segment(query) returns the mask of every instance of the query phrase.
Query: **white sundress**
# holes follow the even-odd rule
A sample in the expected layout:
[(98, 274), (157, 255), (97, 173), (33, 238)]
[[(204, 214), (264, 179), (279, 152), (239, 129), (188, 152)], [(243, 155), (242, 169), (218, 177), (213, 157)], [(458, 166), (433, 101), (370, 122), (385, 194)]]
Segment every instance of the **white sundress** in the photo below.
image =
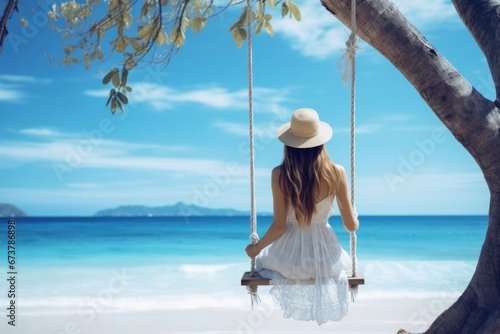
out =
[(286, 230), (280, 237), (262, 251), (256, 261), (256, 269), (261, 276), (271, 279), (272, 287), (270, 291), (274, 301), (280, 305), (285, 317), (291, 317), (297, 320), (308, 320), (315, 321), (320, 325), (328, 321), (337, 321), (341, 319), (348, 313), (350, 302), (349, 286), (346, 273), (351, 271), (351, 263), (349, 255), (342, 248), (334, 231), (328, 222), (328, 218), (333, 214), (332, 198), (326, 198), (316, 204), (316, 211), (313, 215), (310, 226), (299, 226), (297, 222), (293, 208), (289, 208), (287, 214)]

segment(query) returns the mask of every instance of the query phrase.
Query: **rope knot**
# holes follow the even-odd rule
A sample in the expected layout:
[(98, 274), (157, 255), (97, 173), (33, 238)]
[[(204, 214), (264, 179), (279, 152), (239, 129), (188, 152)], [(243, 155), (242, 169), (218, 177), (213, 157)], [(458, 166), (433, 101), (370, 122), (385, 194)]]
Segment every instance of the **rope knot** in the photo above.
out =
[(259, 237), (257, 233), (256, 232), (252, 232), (249, 237), (250, 240), (252, 244), (254, 244), (258, 242), (259, 241)]
[(347, 41), (346, 42), (346, 48), (345, 53), (347, 53), (350, 57), (354, 57), (356, 53), (360, 48), (358, 44), (359, 39), (355, 33), (353, 32), (352, 31)]
[(247, 286), (247, 293), (250, 295), (251, 299), (251, 303), (252, 309), (253, 311), (254, 305), (258, 304), (261, 300), (258, 294), (258, 287), (256, 286)]
[(337, 67), (341, 72), (341, 80), (345, 85), (351, 78), (353, 74), (353, 65), (355, 61), (356, 53), (360, 48), (358, 44), (359, 39), (355, 32), (351, 32), (350, 36), (346, 42), (346, 47), (342, 56), (337, 63)]

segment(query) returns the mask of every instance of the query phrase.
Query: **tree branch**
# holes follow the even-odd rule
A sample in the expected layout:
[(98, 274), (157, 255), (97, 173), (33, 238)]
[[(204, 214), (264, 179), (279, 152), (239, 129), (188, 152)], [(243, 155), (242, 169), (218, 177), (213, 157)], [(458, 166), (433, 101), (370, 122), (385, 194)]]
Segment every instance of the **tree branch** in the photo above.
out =
[(500, 39), (500, 22), (499, 18), (500, 12), (500, 0), (452, 0), (455, 7), (462, 20), (478, 44), (485, 56), (489, 65), (495, 86), (496, 94), (495, 106), (500, 107), (500, 46), (497, 44)]
[(0, 22), (0, 52), (2, 51), (3, 45), (5, 39), (8, 34), (7, 24), (8, 20), (12, 17), (13, 13), (18, 10), (18, 0), (9, 0), (9, 1), (6, 6)]
[[(500, 138), (498, 134), (500, 127), (500, 115), (494, 104), (485, 98), (441, 55), (401, 13), (392, 2), (385, 0), (366, 0), (357, 2), (357, 32), (359, 36), (382, 54), (407, 78), (438, 117), (459, 141), (471, 154), (476, 160), (487, 178), (488, 185), (492, 188), (500, 191), (500, 181), (494, 171), (500, 168), (500, 159), (493, 155), (500, 157)], [(332, 13), (349, 28), (351, 22), (350, 13), (350, 0), (320, 0), (325, 8)]]

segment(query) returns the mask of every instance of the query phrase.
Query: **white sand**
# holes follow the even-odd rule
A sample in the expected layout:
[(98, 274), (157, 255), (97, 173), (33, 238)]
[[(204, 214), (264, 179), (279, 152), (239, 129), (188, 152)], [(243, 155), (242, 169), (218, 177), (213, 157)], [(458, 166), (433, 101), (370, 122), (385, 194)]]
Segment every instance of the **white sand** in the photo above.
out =
[(263, 291), (262, 302), (253, 312), (249, 308), (223, 308), (219, 307), (178, 310), (125, 311), (119, 312), (103, 311), (95, 313), (95, 317), (79, 315), (70, 309), (64, 314), (55, 314), (47, 310), (31, 310), (26, 314), (19, 310), (15, 328), (7, 325), (7, 320), (4, 315), (0, 324), (0, 333), (33, 334), (81, 334), (85, 333), (98, 334), (120, 334), (135, 333), (139, 334), (180, 333), (226, 333), (243, 334), (260, 333), (264, 334), (285, 333), (330, 333), (371, 334), (382, 333), (386, 334), (395, 333), (401, 328), (416, 332), (424, 331), (436, 317), (454, 301), (448, 296), (429, 298), (375, 298), (363, 299), (362, 295), (352, 307), (351, 312), (341, 322), (324, 324), (320, 326), (312, 322), (304, 322), (283, 318), (282, 313)]

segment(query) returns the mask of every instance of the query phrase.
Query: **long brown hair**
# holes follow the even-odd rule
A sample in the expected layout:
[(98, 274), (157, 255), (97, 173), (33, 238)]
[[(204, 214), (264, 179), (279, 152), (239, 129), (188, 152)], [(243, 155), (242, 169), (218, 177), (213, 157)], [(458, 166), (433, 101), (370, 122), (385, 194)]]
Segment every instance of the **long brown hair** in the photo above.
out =
[(280, 186), (287, 200), (287, 205), (291, 205), (294, 209), (297, 220), (300, 224), (309, 225), (317, 203), (322, 200), (320, 192), (320, 182), (325, 182), (328, 186), (328, 196), (334, 195), (339, 179), (339, 172), (329, 157), (323, 145), (310, 148), (294, 148), (285, 145), (283, 162), (280, 166)]

